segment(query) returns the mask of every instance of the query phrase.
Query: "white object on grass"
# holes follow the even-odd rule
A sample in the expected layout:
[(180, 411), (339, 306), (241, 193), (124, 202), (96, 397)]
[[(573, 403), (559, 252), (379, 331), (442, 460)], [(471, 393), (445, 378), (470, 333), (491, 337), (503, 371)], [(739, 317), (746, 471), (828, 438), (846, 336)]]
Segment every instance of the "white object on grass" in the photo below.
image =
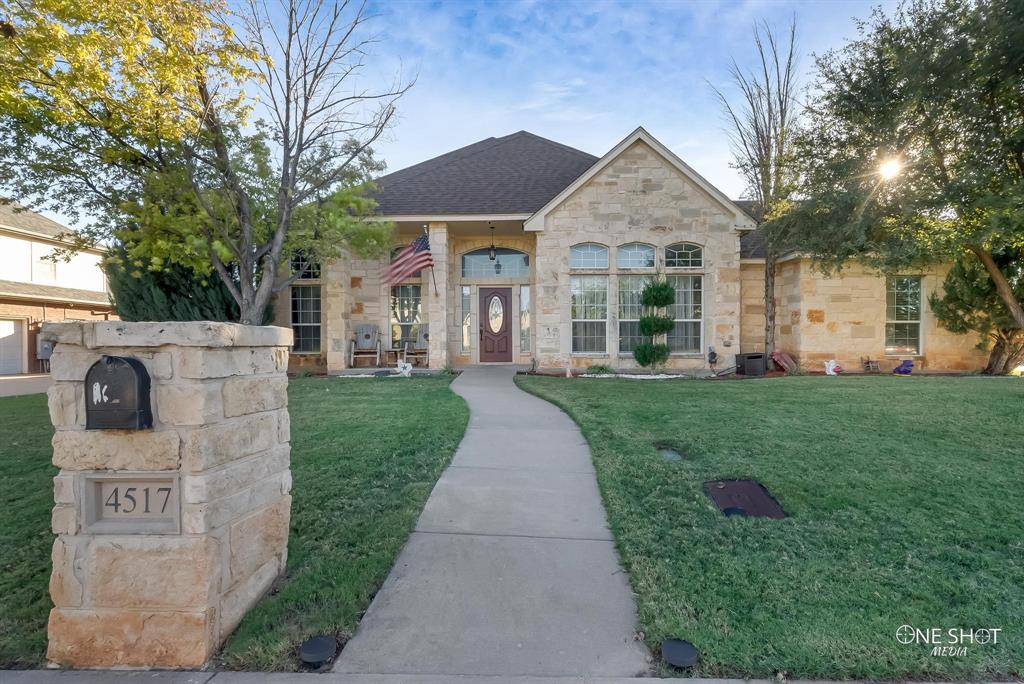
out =
[(413, 368), (412, 364), (400, 360), (397, 364), (397, 370), (399, 374), (403, 377), (411, 377), (412, 369)]
[(834, 358), (825, 363), (825, 371), (827, 375), (835, 376), (842, 372), (842, 367)]

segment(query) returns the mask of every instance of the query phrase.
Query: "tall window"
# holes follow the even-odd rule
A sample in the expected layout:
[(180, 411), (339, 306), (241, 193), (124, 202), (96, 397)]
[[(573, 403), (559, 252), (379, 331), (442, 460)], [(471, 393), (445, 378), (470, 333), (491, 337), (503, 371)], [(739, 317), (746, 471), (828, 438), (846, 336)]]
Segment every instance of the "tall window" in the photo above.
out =
[(619, 247), (617, 251), (617, 266), (621, 269), (630, 269), (655, 268), (655, 250), (653, 246), (640, 243), (633, 243), (625, 245)]
[(520, 352), (530, 352), (531, 326), (530, 308), (531, 306), (531, 291), (529, 285), (522, 285), (520, 289)]
[(608, 248), (602, 245), (591, 243), (576, 244), (570, 248), (570, 269), (607, 269), (609, 266)]
[(666, 268), (677, 268), (698, 269), (703, 268), (703, 253), (702, 248), (698, 245), (690, 243), (677, 243), (667, 247), (665, 251), (665, 264)]
[(400, 285), (392, 287), (390, 305), (391, 339), (393, 347), (404, 347), (407, 343), (411, 346), (416, 345), (421, 319), (421, 285)]
[(606, 353), (607, 300), (608, 277), (601, 275), (591, 276), (572, 276), (571, 284), (572, 353)]
[(462, 256), (462, 277), (467, 278), (519, 278), (529, 276), (529, 255), (520, 251), (508, 248), (495, 248), (496, 258), (493, 262), (490, 258), (489, 249), (478, 249)]
[(461, 329), (461, 337), (460, 352), (464, 354), (470, 354), (472, 338), (471, 313), (471, 286), (461, 286), (461, 293), (460, 311)]
[(313, 285), (297, 286), (291, 288), (291, 318), (293, 333), (293, 351), (297, 353), (320, 353), (321, 323), (321, 287)]
[(666, 337), (671, 353), (701, 353), (702, 305), (702, 275), (680, 275), (667, 277), (675, 289), (675, 303), (670, 312), (675, 322), (673, 329)]
[(641, 292), (651, 278), (647, 276), (631, 275), (619, 275), (618, 280), (619, 351), (620, 352), (632, 352), (638, 344), (649, 342), (651, 338), (646, 338), (641, 335), (639, 325), (639, 320), (642, 314)]
[(921, 277), (893, 277), (887, 279), (886, 336), (886, 355), (919, 355), (921, 347)]

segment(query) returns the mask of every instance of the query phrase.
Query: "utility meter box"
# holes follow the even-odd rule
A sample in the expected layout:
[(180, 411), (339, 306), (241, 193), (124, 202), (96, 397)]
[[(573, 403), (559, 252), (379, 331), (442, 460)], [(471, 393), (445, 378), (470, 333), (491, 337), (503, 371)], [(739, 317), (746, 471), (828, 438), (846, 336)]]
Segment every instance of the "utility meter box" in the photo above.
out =
[(152, 413), (150, 403), (151, 379), (145, 367), (138, 359), (128, 357), (104, 356), (87, 371), (85, 381), (86, 407), (86, 429), (146, 429), (152, 427)]

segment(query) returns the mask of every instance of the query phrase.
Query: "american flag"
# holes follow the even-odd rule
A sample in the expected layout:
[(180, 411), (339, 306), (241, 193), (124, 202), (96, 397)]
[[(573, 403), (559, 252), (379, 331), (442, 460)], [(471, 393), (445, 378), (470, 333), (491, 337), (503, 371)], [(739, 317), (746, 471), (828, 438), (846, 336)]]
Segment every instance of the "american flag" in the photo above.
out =
[(389, 286), (399, 283), (412, 274), (425, 268), (432, 267), (433, 263), (428, 237), (424, 233), (397, 255), (390, 265), (385, 274), (385, 279)]

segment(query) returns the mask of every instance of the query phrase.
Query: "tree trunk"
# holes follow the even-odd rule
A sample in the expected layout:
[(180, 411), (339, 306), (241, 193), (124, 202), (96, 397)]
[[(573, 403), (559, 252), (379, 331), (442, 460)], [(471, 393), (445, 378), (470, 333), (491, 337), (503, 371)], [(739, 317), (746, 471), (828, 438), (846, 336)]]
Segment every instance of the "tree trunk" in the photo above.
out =
[(1011, 316), (1020, 328), (1024, 328), (1024, 306), (1016, 299), (1011, 286), (990, 252), (978, 246), (969, 245), (969, 249), (978, 256), (996, 287), (997, 292), (1007, 308)]
[(776, 275), (776, 258), (770, 249), (765, 258), (764, 283), (765, 292), (764, 297), (764, 350), (767, 368), (771, 368), (770, 354), (775, 351), (775, 335), (776, 301), (774, 296)]
[(986, 375), (1002, 375), (1009, 371), (1005, 370), (1008, 360), (1009, 354), (1004, 340), (1000, 337), (995, 342), (992, 347), (987, 364), (982, 373)]

